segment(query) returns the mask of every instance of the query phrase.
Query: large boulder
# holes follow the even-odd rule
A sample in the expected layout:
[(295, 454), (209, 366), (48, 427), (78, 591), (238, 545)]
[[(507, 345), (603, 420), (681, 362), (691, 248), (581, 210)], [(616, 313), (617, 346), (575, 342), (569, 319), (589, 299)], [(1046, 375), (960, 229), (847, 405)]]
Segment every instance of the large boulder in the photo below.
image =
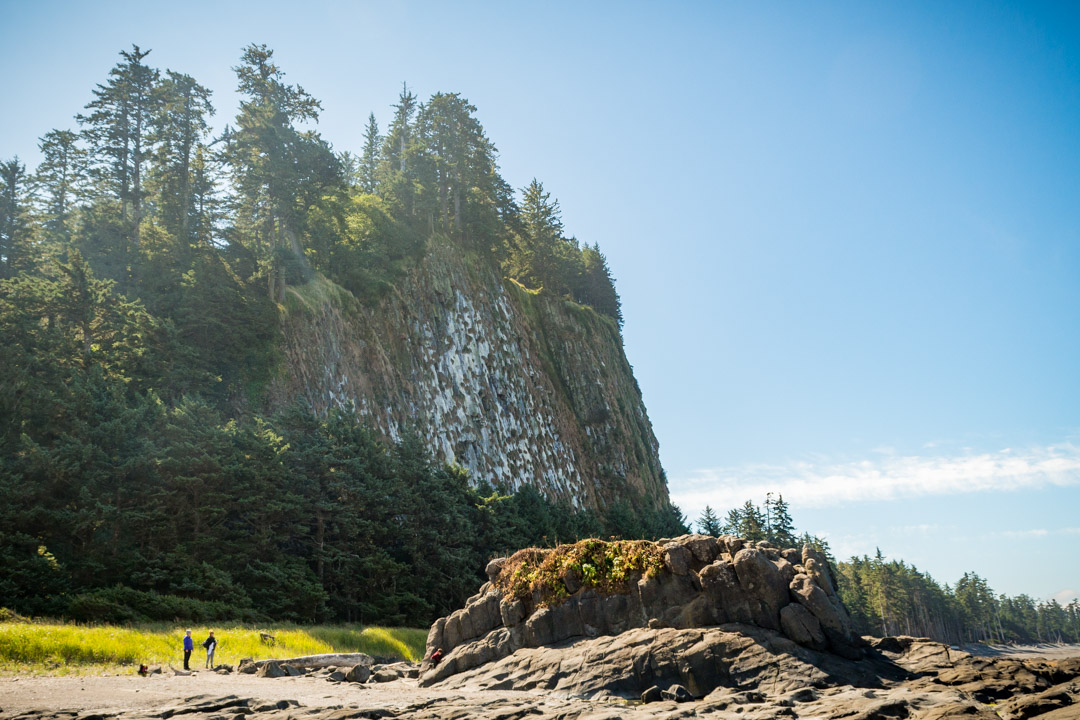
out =
[(780, 630), (779, 612), (789, 601), (788, 585), (784, 580), (776, 566), (761, 549), (744, 548), (735, 555), (733, 562), (735, 571), (748, 599), (754, 624), (774, 630)]
[(260, 677), (275, 678), (285, 677), (289, 674), (278, 661), (271, 660), (261, 665), (258, 669), (256, 674)]
[(856, 641), (851, 630), (850, 621), (841, 604), (832, 598), (806, 574), (798, 574), (792, 581), (790, 588), (792, 598), (808, 610), (819, 622), (832, 650), (838, 654), (853, 659), (861, 658), (861, 652), (856, 646)]
[(718, 624), (730, 622), (745, 623), (754, 622), (747, 594), (740, 583), (733, 565), (725, 560), (721, 559), (702, 569), (699, 577), (704, 591), (712, 603), (714, 622)]
[(348, 671), (345, 676), (345, 680), (349, 682), (360, 683), (366, 683), (372, 674), (371, 666), (364, 664), (357, 664)]

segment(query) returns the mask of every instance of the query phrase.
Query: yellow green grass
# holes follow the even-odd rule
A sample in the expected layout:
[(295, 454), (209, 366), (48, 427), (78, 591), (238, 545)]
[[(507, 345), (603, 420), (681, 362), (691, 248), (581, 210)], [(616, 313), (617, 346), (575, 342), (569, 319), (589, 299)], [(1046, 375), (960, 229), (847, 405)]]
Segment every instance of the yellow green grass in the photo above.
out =
[[(157, 624), (131, 626), (85, 625), (41, 621), (32, 623), (0, 621), (0, 673), (75, 674), (128, 671), (140, 664), (182, 667), (182, 644), (185, 627)], [(427, 629), (368, 627), (357, 625), (331, 626), (278, 626), (258, 628), (246, 627), (190, 626), (196, 647), (192, 655), (192, 668), (203, 667), (206, 652), (199, 646), (212, 628), (218, 641), (215, 664), (235, 664), (242, 658), (266, 659), (335, 652), (364, 652), (374, 656), (392, 657), (415, 661), (422, 659)], [(261, 641), (260, 631), (274, 635), (277, 642), (271, 647)]]

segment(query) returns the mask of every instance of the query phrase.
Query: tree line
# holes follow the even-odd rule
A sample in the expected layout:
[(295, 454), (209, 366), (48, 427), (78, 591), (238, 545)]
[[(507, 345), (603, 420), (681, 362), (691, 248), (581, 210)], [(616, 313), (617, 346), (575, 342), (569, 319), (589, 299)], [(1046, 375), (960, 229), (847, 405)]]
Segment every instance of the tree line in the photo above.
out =
[(929, 575), (900, 560), (887, 560), (878, 548), (874, 557), (855, 557), (837, 563), (825, 539), (795, 531), (788, 505), (779, 494), (769, 493), (762, 508), (747, 500), (741, 507), (730, 510), (722, 522), (708, 505), (695, 523), (700, 532), (712, 535), (731, 534), (757, 541), (766, 540), (781, 548), (808, 542), (824, 551), (835, 569), (841, 597), (858, 633), (883, 636), (904, 634), (930, 638), (952, 644), (971, 642), (1080, 642), (1080, 600), (1074, 599), (1064, 607), (1056, 600), (1039, 602), (1024, 594), (1014, 597), (995, 593), (984, 579), (974, 572), (965, 573), (953, 586), (941, 584)]
[(530, 287), (588, 305), (620, 323), (619, 300), (603, 253), (564, 234), (557, 201), (535, 180), (518, 196), (498, 174), (497, 153), (465, 98), (438, 92), (424, 104), (405, 86), (385, 135), (370, 116), (361, 153), (336, 152), (316, 131), (321, 104), (299, 85), (289, 84), (266, 46), (251, 45), (234, 68), (242, 101), (232, 122), (215, 137), (210, 133), (211, 92), (187, 74), (148, 65), (149, 51), (133, 45), (97, 87), (73, 129), (51, 130), (40, 137), (41, 163), (30, 173), (16, 158), (0, 163), (0, 465), (0, 602), (24, 614), (52, 614), (87, 620), (254, 618), (423, 624), (459, 605), (478, 587), (486, 559), (499, 552), (588, 536), (649, 537), (680, 534), (686, 525), (674, 505), (652, 511), (632, 497), (596, 513), (554, 505), (533, 490), (489, 486), (432, 459), (413, 434), (393, 443), (339, 413), (317, 418), (307, 407), (267, 414), (264, 392), (281, 359), (275, 342), (281, 302), (288, 288), (322, 273), (366, 302), (379, 297), (437, 236), (456, 244), (464, 255)]
[(198, 257), (211, 252), (244, 281), (263, 285), (270, 301), (282, 302), (287, 285), (305, 282), (315, 269), (362, 297), (381, 292), (407, 261), (423, 255), (426, 239), (438, 233), (523, 284), (586, 304), (621, 323), (620, 301), (605, 257), (596, 244), (584, 246), (564, 232), (558, 203), (536, 178), (518, 195), (499, 174), (496, 149), (476, 117), (476, 108), (458, 94), (437, 92), (424, 104), (404, 86), (384, 135), (372, 113), (367, 122), (362, 153), (336, 152), (315, 129), (322, 105), (299, 85), (289, 84), (266, 45), (250, 45), (234, 68), (242, 101), (233, 120), (217, 137), (211, 137), (209, 119), (215, 114), (210, 91), (188, 75), (147, 65), (148, 50), (133, 46), (93, 91), (93, 99), (76, 118), (79, 129), (51, 130), (40, 138), (41, 163), (32, 174), (15, 158), (0, 164), (0, 278), (31, 270), (70, 247), (81, 251), (99, 277), (115, 280), (121, 293), (150, 303), (151, 295), (176, 291)]

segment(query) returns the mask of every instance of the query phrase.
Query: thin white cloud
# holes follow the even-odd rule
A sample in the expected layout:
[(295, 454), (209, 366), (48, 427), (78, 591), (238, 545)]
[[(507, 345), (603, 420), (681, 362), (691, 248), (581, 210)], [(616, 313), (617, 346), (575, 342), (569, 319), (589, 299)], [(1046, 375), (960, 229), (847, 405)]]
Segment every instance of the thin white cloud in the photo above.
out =
[(1080, 485), (1080, 446), (1071, 443), (1026, 449), (1007, 448), (1000, 451), (956, 456), (910, 456), (874, 454), (873, 459), (830, 463), (825, 457), (782, 465), (747, 465), (739, 467), (702, 469), (672, 482), (671, 493), (675, 503), (686, 510), (698, 511), (706, 505), (721, 509), (741, 505), (747, 498), (759, 502), (769, 492), (782, 494), (786, 500), (801, 507), (820, 507), (848, 503), (971, 493), (1000, 492)]
[(1063, 589), (1048, 597), (1047, 600), (1057, 600), (1058, 603), (1062, 605), (1067, 605), (1074, 600), (1080, 599), (1080, 591), (1073, 589)]
[(1054, 535), (1080, 535), (1080, 528), (1062, 528), (1050, 529), (1038, 528), (1040, 529), (1016, 530), (1009, 530), (996, 533), (998, 535), (1011, 538), (1042, 538)]

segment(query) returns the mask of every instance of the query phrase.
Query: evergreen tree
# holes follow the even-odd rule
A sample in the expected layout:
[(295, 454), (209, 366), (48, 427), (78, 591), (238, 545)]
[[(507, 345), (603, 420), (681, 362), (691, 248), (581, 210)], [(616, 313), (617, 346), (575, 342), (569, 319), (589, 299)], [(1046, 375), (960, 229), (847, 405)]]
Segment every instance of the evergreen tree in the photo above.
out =
[(28, 216), (27, 177), (24, 165), (15, 158), (0, 164), (0, 278), (10, 277), (30, 264), (31, 248), (30, 244), (31, 228)]
[(582, 247), (582, 257), (584, 269), (580, 285), (574, 292), (575, 299), (594, 308), (599, 312), (616, 320), (621, 328), (623, 321), (620, 298), (615, 288), (614, 282), (605, 255), (600, 251), (599, 244)]
[(378, 125), (374, 113), (370, 113), (364, 134), (364, 144), (358, 166), (359, 186), (362, 192), (373, 194), (377, 192), (378, 184), (378, 167), (380, 152), (383, 140), (379, 133)]
[(764, 515), (758, 507), (748, 500), (743, 506), (741, 515), (742, 523), (740, 536), (755, 542), (766, 539), (766, 521)]
[(202, 144), (208, 132), (207, 117), (215, 114), (210, 99), (211, 92), (189, 76), (169, 70), (156, 89), (157, 99), (150, 140), (155, 147), (152, 183), (156, 191), (159, 217), (163, 227), (182, 242), (183, 246), (190, 246), (195, 240), (194, 226), (200, 221), (195, 186), (197, 182), (195, 165), (198, 155), (205, 153)]
[(716, 537), (722, 534), (723, 526), (713, 511), (710, 506), (706, 505), (700, 517), (697, 522), (699, 532)]
[(343, 182), (339, 160), (316, 132), (298, 130), (296, 123), (317, 120), (321, 104), (300, 87), (284, 84), (284, 74), (272, 61), (273, 52), (264, 45), (245, 48), (241, 65), (235, 68), (239, 81), (239, 92), (245, 96), (236, 119), (237, 129), (231, 135), (224, 153), (231, 168), (237, 199), (238, 222), (250, 234), (255, 253), (265, 274), (270, 298), (279, 302), (284, 298), (286, 262), (303, 263), (304, 254), (300, 239), (307, 209), (317, 205), (328, 188), (339, 188)]
[(418, 108), (417, 99), (404, 82), (398, 103), (393, 106), (395, 112), (384, 141), (377, 179), (379, 193), (388, 203), (393, 214), (399, 219), (410, 222), (414, 220), (416, 187), (416, 170), (412, 161), (416, 152), (413, 140), (413, 120)]
[(78, 145), (78, 134), (68, 130), (53, 130), (43, 135), (39, 142), (42, 159), (34, 175), (34, 183), (38, 191), (42, 221), (49, 239), (55, 242), (69, 242), (71, 238), (73, 211), (85, 191), (87, 152)]
[(784, 501), (782, 495), (778, 495), (774, 501), (770, 494), (766, 501), (769, 507), (769, 540), (782, 547), (794, 546), (797, 542), (794, 525), (790, 515), (788, 503)]
[(540, 182), (535, 177), (523, 191), (521, 214), (524, 235), (520, 243), (520, 251), (513, 260), (517, 277), (532, 287), (547, 287), (558, 294), (556, 277), (560, 243), (564, 243), (561, 211), (557, 200), (553, 200)]
[(151, 142), (149, 135), (157, 109), (158, 97), (156, 90), (158, 71), (145, 65), (142, 61), (150, 52), (134, 45), (131, 51), (120, 51), (122, 61), (111, 70), (109, 82), (94, 89), (95, 99), (85, 107), (91, 113), (76, 117), (85, 128), (84, 132), (95, 159), (93, 174), (102, 184), (107, 193), (118, 201), (125, 240), (130, 239), (133, 248), (122, 247), (123, 255), (139, 247), (145, 192), (143, 186), (145, 163), (150, 154)]

